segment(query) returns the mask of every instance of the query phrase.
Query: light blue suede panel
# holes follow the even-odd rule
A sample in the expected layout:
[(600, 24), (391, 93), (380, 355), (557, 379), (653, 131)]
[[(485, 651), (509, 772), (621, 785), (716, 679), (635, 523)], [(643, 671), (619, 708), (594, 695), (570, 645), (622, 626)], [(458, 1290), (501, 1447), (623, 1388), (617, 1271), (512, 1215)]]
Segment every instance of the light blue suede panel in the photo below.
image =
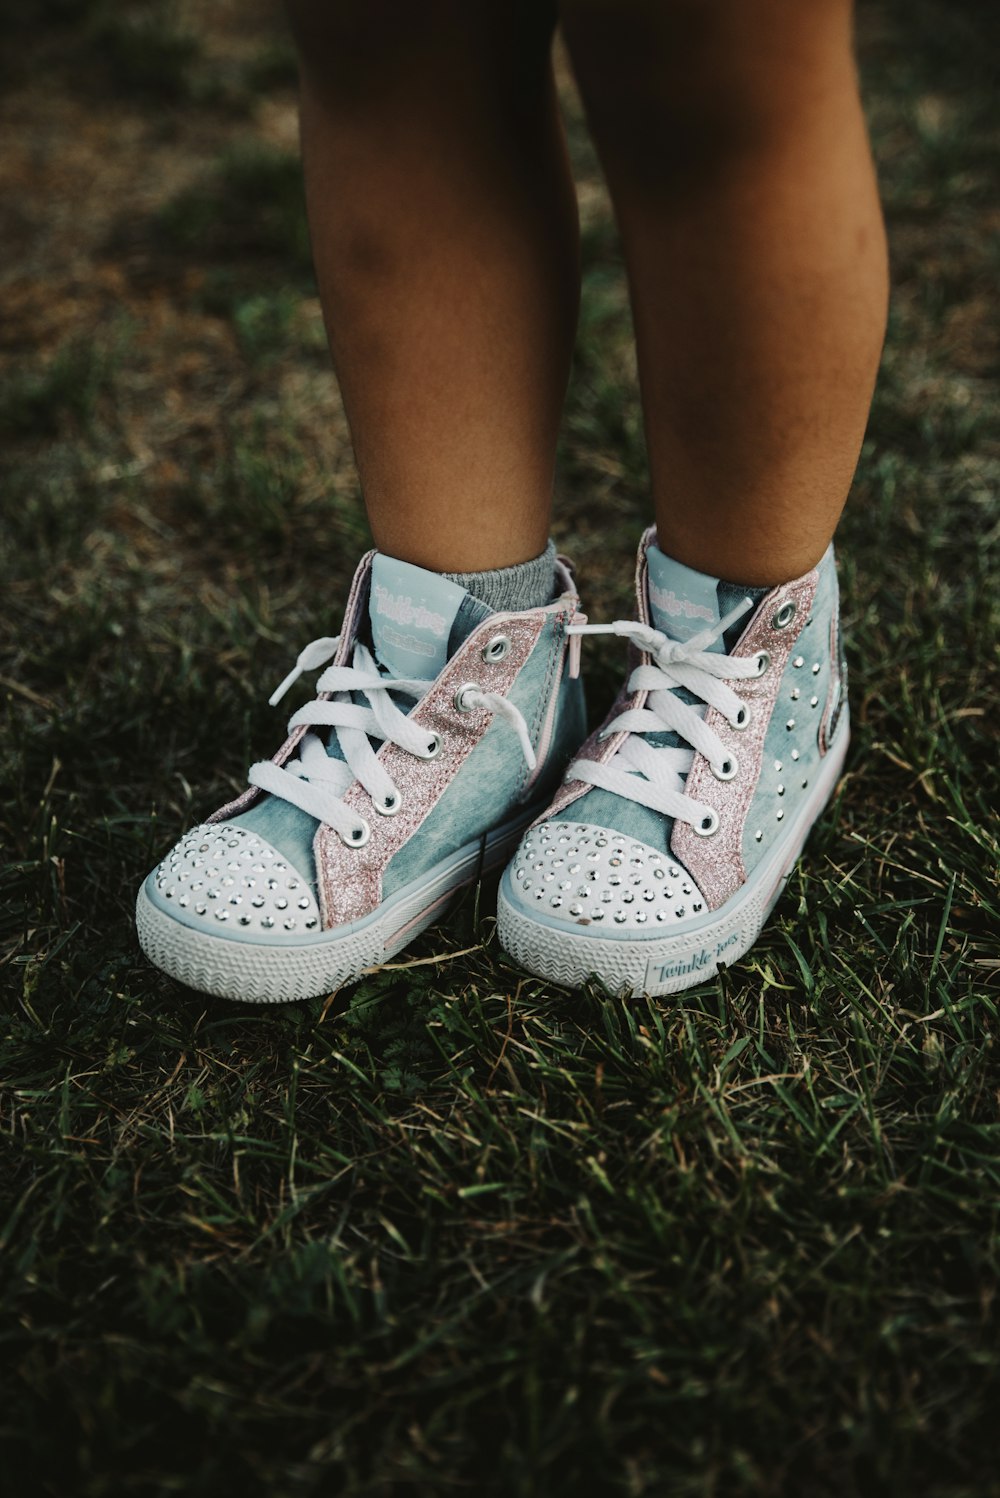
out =
[[(530, 775), (512, 726), (496, 717), (421, 826), (418, 834), (410, 839), (391, 860), (382, 883), (385, 896), (420, 875), (455, 848), (476, 839), (529, 805), (543, 806), (558, 786), (568, 760), (583, 742), (585, 717), (582, 683), (564, 675), (559, 691), (555, 732), (543, 768), (524, 796), (525, 783)], [(550, 619), (507, 697), (525, 716), (532, 744), (537, 748), (546, 712), (563, 658), (564, 623)]]
[[(807, 797), (821, 761), (817, 737), (827, 700), (833, 666), (829, 644), (831, 620), (837, 614), (839, 593), (832, 546), (818, 565), (819, 581), (809, 621), (802, 629), (781, 683), (764, 744), (761, 776), (744, 827), (742, 854), (746, 872), (751, 873)], [(798, 751), (798, 760), (792, 759), (792, 750)]]

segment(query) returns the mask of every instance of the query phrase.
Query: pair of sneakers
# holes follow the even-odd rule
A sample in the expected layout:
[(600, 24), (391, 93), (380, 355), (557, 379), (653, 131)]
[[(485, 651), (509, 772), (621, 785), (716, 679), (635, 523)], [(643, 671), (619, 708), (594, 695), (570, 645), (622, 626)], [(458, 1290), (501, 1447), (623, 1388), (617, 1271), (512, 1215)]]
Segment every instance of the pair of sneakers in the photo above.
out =
[[(595, 974), (610, 990), (668, 994), (702, 982), (751, 947), (838, 778), (850, 735), (833, 549), (806, 575), (772, 589), (742, 589), (691, 570), (662, 553), (651, 530), (638, 549), (636, 620), (587, 624), (568, 563), (556, 562), (556, 598), (543, 608), (494, 613), (450, 579), (370, 552), (356, 571), (340, 636), (312, 641), (272, 698), (275, 703), (302, 672), (322, 667), (315, 699), (293, 715), (277, 755), (250, 768), (248, 790), (183, 837), (141, 887), (136, 908), (140, 944), (155, 965), (198, 990), (248, 1002), (284, 1002), (326, 993), (397, 953), (433, 920), (457, 890), (491, 868), (505, 866), (498, 893), (499, 941), (524, 967), (544, 978), (575, 985)], [(579, 664), (583, 635), (610, 632), (628, 642), (630, 672), (607, 719), (587, 740)]]

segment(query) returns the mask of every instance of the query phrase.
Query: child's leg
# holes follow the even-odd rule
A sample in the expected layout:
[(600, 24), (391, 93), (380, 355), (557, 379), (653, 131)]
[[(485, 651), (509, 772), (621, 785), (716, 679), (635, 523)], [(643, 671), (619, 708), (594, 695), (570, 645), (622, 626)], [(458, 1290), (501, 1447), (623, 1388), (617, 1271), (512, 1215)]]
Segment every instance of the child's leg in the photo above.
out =
[(883, 336), (887, 289), (884, 234), (851, 51), (851, 0), (559, 0), (566, 38), (621, 224), (631, 284), (656, 517), (661, 548), (698, 571), (744, 583), (772, 584), (800, 575), (819, 559), (832, 535), (848, 491), (863, 434)]
[(322, 301), (374, 536), (381, 551), (429, 569), (459, 571), (504, 567), (537, 556), (546, 545), (557, 429), (566, 388), (578, 297), (576, 213), (549, 58), (554, 15), (544, 0), (430, 0), (415, 7), (403, 0), (288, 0), (301, 58), (303, 139), (312, 241)]
[(862, 436), (883, 332), (885, 263), (882, 227), (851, 61), (849, 0), (560, 0), (568, 41), (619, 215), (631, 281), (659, 541), (647, 535), (639, 552), (638, 621), (586, 627), (626, 636), (643, 655), (606, 723), (580, 750), (545, 820), (527, 833), (500, 887), (499, 940), (535, 973), (573, 984), (596, 972), (607, 985), (665, 995), (702, 982), (749, 950), (841, 773), (849, 731), (831, 536), (847, 493)]

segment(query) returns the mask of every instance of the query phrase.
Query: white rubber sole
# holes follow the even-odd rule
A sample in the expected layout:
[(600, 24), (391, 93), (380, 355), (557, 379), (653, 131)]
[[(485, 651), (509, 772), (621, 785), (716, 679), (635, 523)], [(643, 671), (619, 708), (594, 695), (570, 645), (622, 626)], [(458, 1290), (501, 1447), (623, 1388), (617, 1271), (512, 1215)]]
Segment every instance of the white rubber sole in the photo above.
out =
[(288, 947), (222, 938), (182, 924), (154, 904), (147, 892), (148, 879), (137, 896), (136, 919), (140, 947), (153, 964), (185, 985), (213, 996), (254, 1003), (285, 1003), (324, 995), (393, 957), (429, 925), (457, 891), (508, 860), (535, 812), (487, 836), (485, 850), (478, 840), (394, 896), (368, 919), (319, 934), (314, 941)]
[(712, 978), (722, 965), (729, 966), (745, 954), (756, 940), (801, 853), (813, 825), (830, 798), (841, 773), (849, 741), (849, 726), (845, 715), (836, 740), (822, 764), (810, 797), (802, 804), (798, 816), (744, 886), (722, 906), (673, 937), (649, 939), (640, 936), (611, 939), (541, 923), (513, 903), (505, 892), (509, 876), (505, 876), (498, 893), (498, 934), (501, 945), (520, 965), (539, 977), (574, 987), (595, 976), (611, 991), (666, 995), (686, 990)]

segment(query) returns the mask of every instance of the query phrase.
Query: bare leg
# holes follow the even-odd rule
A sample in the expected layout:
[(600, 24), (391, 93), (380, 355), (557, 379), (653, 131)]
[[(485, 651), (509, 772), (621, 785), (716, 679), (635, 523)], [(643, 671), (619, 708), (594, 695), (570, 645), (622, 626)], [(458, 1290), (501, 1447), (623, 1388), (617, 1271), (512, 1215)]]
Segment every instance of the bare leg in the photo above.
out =
[(850, 0), (559, 0), (566, 38), (618, 214), (630, 276), (656, 517), (661, 548), (696, 570), (750, 584), (773, 584), (801, 574), (817, 561), (831, 537), (846, 498), (862, 440), (884, 331), (887, 285), (884, 233), (852, 57)]
[(520, 563), (542, 552), (547, 540), (555, 449), (575, 327), (579, 279), (576, 211), (551, 72), (552, 11), (540, 0), (427, 0), (289, 0), (288, 7), (300, 50), (304, 155), (314, 257), (330, 342), (349, 420), (369, 518), (377, 545), (397, 558), (433, 569), (465, 571)]

